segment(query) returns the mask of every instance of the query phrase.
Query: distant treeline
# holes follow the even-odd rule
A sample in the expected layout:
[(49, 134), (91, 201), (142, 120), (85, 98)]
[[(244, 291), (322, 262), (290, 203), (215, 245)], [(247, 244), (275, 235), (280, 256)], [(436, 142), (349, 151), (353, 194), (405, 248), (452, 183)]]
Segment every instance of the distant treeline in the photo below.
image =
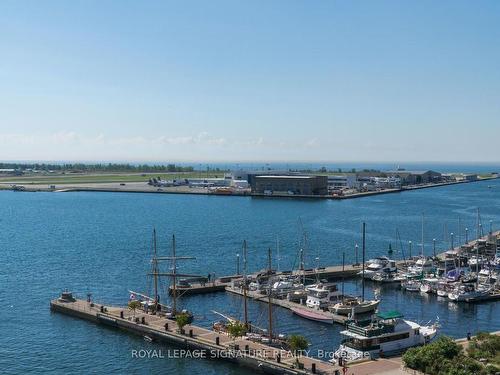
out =
[(174, 164), (160, 165), (150, 165), (144, 164), (140, 165), (111, 163), (105, 164), (95, 164), (73, 163), (64, 164), (26, 163), (0, 163), (0, 169), (14, 169), (23, 171), (28, 170), (53, 171), (95, 172), (176, 172), (193, 172), (194, 168), (191, 166), (178, 166)]
[(345, 169), (340, 168), (332, 169), (327, 169), (326, 167), (322, 167), (316, 170), (310, 169), (289, 169), (290, 172), (309, 173), (319, 172), (320, 173), (356, 173), (361, 172), (368, 173), (372, 172), (375, 173), (379, 173), (380, 171), (381, 170), (373, 169), (365, 169), (359, 170), (355, 168)]

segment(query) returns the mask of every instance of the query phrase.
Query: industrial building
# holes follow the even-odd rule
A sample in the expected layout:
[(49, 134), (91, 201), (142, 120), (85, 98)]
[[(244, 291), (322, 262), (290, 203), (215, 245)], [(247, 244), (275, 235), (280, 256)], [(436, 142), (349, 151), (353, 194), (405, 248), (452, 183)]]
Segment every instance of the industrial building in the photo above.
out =
[(434, 183), (439, 182), (443, 179), (441, 173), (430, 170), (424, 171), (416, 171), (398, 170), (393, 171), (389, 171), (385, 172), (388, 177), (392, 177), (399, 178), (401, 182), (401, 185), (415, 185), (429, 183)]
[(276, 194), (303, 195), (326, 195), (328, 192), (328, 176), (292, 175), (260, 175), (252, 178), (250, 183), (252, 193), (271, 195)]

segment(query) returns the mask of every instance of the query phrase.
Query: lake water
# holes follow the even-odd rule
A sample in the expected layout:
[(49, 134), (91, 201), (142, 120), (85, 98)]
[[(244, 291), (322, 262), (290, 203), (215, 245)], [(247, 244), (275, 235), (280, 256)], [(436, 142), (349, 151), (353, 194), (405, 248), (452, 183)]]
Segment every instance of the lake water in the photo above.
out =
[[(67, 287), (83, 298), (88, 291), (92, 292), (95, 300), (113, 304), (127, 304), (130, 289), (147, 291), (152, 286), (148, 277), (152, 227), (159, 232), (159, 248), (164, 255), (170, 252), (170, 236), (176, 233), (178, 254), (196, 256), (196, 260), (183, 262), (179, 271), (204, 275), (214, 272), (219, 275), (236, 273), (236, 256), (244, 239), (248, 241), (248, 271), (264, 268), (268, 247), (273, 249), (273, 262), (277, 266), (276, 239), (280, 242), (280, 269), (290, 269), (298, 264), (298, 241), (306, 231), (308, 241), (305, 253), (307, 266), (340, 264), (343, 251), (349, 264), (354, 261), (354, 244), (361, 241), (361, 222), (367, 222), (367, 257), (386, 254), (389, 244), (400, 253), (396, 234), (398, 230), (407, 255), (409, 240), (413, 242), (413, 254), (420, 252), (421, 218), (425, 213), (425, 253), (431, 255), (434, 237), (439, 251), (450, 247), (450, 233), (454, 232), (454, 241), (464, 241), (466, 226), (469, 238), (475, 235), (476, 208), (480, 208), (484, 231), (500, 227), (500, 180), (495, 180), (340, 201), (281, 199), (153, 194), (99, 193), (25, 193), (0, 191), (0, 248), (3, 263), (0, 272), (0, 368), (3, 373), (37, 372), (68, 373), (132, 373), (251, 374), (243, 369), (217, 361), (182, 359), (136, 359), (130, 354), (133, 349), (160, 348), (137, 337), (62, 315), (49, 313), (49, 301)], [(432, 296), (403, 293), (399, 289), (388, 287), (381, 290), (381, 310), (398, 309), (408, 318), (423, 323), (439, 318), (442, 325), (441, 332), (457, 338), (478, 330), (500, 330), (500, 304), (493, 302), (470, 305), (449, 303)], [(301, 333), (310, 338), (312, 353), (319, 349), (332, 350), (338, 347), (340, 326), (322, 325), (293, 316), (290, 311), (275, 307), (274, 312), (278, 332)], [(219, 293), (183, 298), (182, 304), (194, 311), (198, 324), (208, 326), (218, 318), (211, 309), (241, 317), (242, 304), (241, 297)], [(256, 324), (265, 326), (266, 305), (250, 301), (250, 317)], [(360, 282), (351, 281), (345, 286), (348, 293), (361, 294)], [(367, 284), (367, 293), (371, 296), (374, 285)]]

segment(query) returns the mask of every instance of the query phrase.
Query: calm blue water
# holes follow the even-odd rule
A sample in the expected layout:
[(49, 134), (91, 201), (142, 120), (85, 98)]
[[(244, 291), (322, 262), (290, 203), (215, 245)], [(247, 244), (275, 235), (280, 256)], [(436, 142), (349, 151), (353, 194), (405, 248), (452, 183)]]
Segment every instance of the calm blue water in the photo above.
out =
[[(147, 290), (151, 286), (145, 275), (148, 270), (152, 227), (158, 228), (160, 249), (167, 254), (170, 250), (169, 236), (176, 233), (179, 253), (196, 256), (198, 260), (183, 263), (181, 272), (230, 274), (236, 271), (236, 253), (240, 252), (243, 238), (249, 242), (249, 270), (256, 270), (264, 267), (268, 247), (275, 249), (276, 238), (281, 239), (280, 268), (291, 268), (297, 257), (297, 243), (301, 234), (299, 217), (308, 238), (306, 257), (310, 267), (315, 265), (317, 256), (321, 265), (340, 264), (343, 251), (349, 263), (354, 261), (354, 244), (360, 241), (360, 225), (363, 220), (367, 222), (367, 256), (384, 255), (390, 242), (396, 248), (395, 233), (398, 229), (403, 242), (414, 241), (414, 253), (419, 252), (421, 213), (425, 213), (426, 252), (431, 253), (431, 240), (436, 237), (439, 250), (449, 247), (449, 233), (454, 232), (456, 242), (460, 231), (463, 240), (466, 226), (470, 236), (474, 231), (477, 206), (481, 209), (482, 223), (487, 231), (491, 220), (494, 229), (500, 227), (500, 180), (340, 201), (285, 200), (176, 195), (105, 193), (32, 193), (0, 192), (0, 248), (3, 263), (0, 269), (0, 372), (117, 373), (144, 373), (243, 374), (242, 369), (224, 363), (202, 360), (133, 359), (130, 350), (158, 347), (139, 338), (72, 318), (49, 313), (49, 300), (57, 296), (63, 288), (68, 288), (83, 297), (90, 290), (96, 300), (116, 304), (126, 304), (129, 289)], [(432, 296), (403, 293), (393, 288), (383, 288), (381, 309), (399, 309), (410, 319), (425, 323), (440, 317), (443, 333), (458, 337), (479, 329), (500, 330), (500, 303), (459, 305), (443, 302)], [(333, 349), (338, 345), (340, 326), (327, 326), (303, 320), (280, 308), (275, 308), (279, 332), (300, 332), (309, 337), (313, 349)], [(199, 324), (208, 325), (218, 318), (211, 313), (212, 309), (235, 315), (241, 315), (241, 298), (220, 293), (183, 299), (183, 303), (194, 311)], [(250, 316), (254, 322), (265, 325), (266, 306), (252, 301)], [(352, 281), (345, 287), (350, 293), (360, 294), (360, 285)], [(372, 293), (372, 285), (368, 285), (368, 293)]]

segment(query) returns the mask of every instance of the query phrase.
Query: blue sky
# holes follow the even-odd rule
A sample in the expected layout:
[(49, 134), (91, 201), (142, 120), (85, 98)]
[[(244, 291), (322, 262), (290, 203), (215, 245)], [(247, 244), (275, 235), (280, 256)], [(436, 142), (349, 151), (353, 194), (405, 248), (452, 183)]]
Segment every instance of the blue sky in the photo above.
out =
[(87, 1), (0, 1), (0, 159), (10, 160), (251, 161), (500, 161), (500, 2), (494, 1), (205, 1)]

